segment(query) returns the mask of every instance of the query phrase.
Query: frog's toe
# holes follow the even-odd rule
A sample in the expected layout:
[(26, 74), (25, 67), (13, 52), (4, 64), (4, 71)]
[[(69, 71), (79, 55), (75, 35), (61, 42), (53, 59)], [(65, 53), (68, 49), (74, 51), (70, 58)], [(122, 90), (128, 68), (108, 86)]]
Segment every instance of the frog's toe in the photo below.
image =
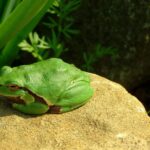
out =
[[(68, 112), (72, 110), (77, 108), (77, 106), (72, 107), (68, 106), (63, 107), (59, 106), (55, 106), (55, 104), (53, 107), (52, 105), (48, 111), (48, 113), (54, 114), (58, 114)], [(79, 107), (79, 106), (78, 105), (78, 107)]]

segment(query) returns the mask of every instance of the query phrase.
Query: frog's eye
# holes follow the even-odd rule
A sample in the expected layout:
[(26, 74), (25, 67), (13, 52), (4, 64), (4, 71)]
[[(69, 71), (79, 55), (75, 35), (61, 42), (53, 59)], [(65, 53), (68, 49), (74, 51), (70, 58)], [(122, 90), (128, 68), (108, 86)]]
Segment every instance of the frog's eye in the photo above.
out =
[(11, 90), (15, 91), (19, 89), (20, 89), (20, 87), (14, 84), (10, 84), (6, 86)]
[(5, 66), (1, 68), (0, 71), (0, 75), (6, 74), (11, 72), (12, 70), (12, 68), (8, 66)]

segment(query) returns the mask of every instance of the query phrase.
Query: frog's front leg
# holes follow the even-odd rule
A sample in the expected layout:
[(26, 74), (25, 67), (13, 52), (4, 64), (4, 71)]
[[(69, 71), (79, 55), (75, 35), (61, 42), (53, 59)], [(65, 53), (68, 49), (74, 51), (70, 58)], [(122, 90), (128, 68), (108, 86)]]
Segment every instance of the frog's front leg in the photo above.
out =
[(0, 95), (7, 97), (13, 100), (14, 99), (18, 100), (16, 101), (21, 101), (21, 100), (26, 104), (28, 104), (34, 102), (34, 97), (27, 92), (29, 91), (25, 91), (21, 89), (17, 89), (17, 87), (14, 88), (10, 87), (9, 88), (5, 86), (5, 87), (0, 86)]
[[(29, 91), (25, 91), (22, 89), (18, 89), (18, 87), (13, 87), (9, 88), (5, 87), (0, 87), (0, 95), (2, 95), (10, 98), (11, 100), (12, 98), (13, 105), (12, 103), (12, 107), (24, 113), (29, 114), (42, 114), (48, 111), (49, 107), (45, 104), (39, 102), (35, 102), (35, 97), (28, 92)], [(16, 102), (13, 102), (14, 101)]]
[(42, 114), (48, 111), (49, 107), (45, 104), (38, 102), (35, 101), (35, 97), (34, 96), (29, 94), (28, 91), (24, 91), (20, 90), (19, 92), (19, 90), (17, 91), (20, 98), (21, 99), (24, 101), (24, 104), (13, 103), (12, 106), (14, 108), (20, 111), (21, 112), (28, 114)]
[(39, 102), (32, 102), (34, 103), (26, 104), (20, 104), (14, 103), (13, 102), (12, 107), (20, 111), (21, 112), (28, 114), (41, 114), (45, 113), (49, 110), (49, 106), (46, 105)]

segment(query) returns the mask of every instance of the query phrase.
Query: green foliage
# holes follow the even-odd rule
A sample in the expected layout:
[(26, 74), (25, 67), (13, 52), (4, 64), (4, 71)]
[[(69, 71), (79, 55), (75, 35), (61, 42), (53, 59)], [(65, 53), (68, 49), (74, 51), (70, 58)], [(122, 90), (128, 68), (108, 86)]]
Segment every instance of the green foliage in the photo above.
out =
[(92, 52), (87, 52), (83, 53), (84, 64), (83, 64), (82, 68), (87, 71), (94, 71), (93, 64), (99, 59), (107, 55), (109, 55), (114, 58), (115, 56), (116, 58), (118, 50), (114, 48), (108, 47), (109, 48), (103, 47), (99, 44), (97, 44), (95, 48)]
[(64, 44), (63, 43), (56, 35), (55, 31), (52, 31), (51, 36), (52, 37), (48, 39), (48, 42), (50, 46), (52, 51), (53, 51), (53, 57), (60, 57), (60, 56), (63, 52), (69, 50), (66, 48), (64, 48)]
[[(72, 12), (76, 10), (80, 5), (80, 0), (74, 0), (70, 1), (62, 0), (55, 0), (52, 7), (49, 9), (46, 15), (47, 17), (46, 21), (43, 23), (46, 27), (49, 33), (49, 35), (45, 35), (45, 38), (40, 39), (37, 33), (36, 32), (36, 37), (38, 37), (38, 42), (33, 42), (35, 41), (33, 36), (32, 36), (33, 38), (30, 37), (35, 34), (31, 33), (30, 32), (29, 39), (30, 43), (28, 43), (28, 40), (25, 40), (20, 44), (19, 45), (21, 49), (31, 53), (33, 57), (37, 58), (38, 60), (42, 60), (50, 57), (51, 56), (56, 57), (60, 57), (62, 53), (68, 50), (64, 45), (65, 41), (66, 40), (71, 39), (71, 38), (74, 34), (78, 34), (79, 32), (78, 30), (73, 28), (74, 22), (74, 17), (72, 16)], [(39, 44), (42, 40), (42, 43), (46, 44), (46, 48), (45, 46), (40, 47), (40, 51), (39, 48)]]
[[(19, 47), (23, 48), (21, 49), (30, 53), (36, 58), (39, 60), (43, 60), (44, 56), (46, 56), (46, 52), (48, 48), (49, 49), (50, 48), (48, 44), (45, 40), (45, 38), (43, 35), (41, 39), (38, 34), (36, 33), (38, 32), (31, 33), (33, 32), (29, 33), (29, 42), (26, 41), (28, 40), (23, 40), (19, 45)], [(40, 56), (44, 55), (43, 56), (43, 57)]]
[(18, 43), (22, 41), (33, 29), (37, 24), (41, 18), (45, 13), (49, 7), (53, 4), (54, 0), (34, 0), (34, 2), (30, 0), (6, 0), (0, 2), (0, 9), (1, 7), (0, 14), (0, 66), (7, 65), (11, 64), (15, 58), (18, 52)]
[[(51, 31), (55, 31), (56, 36), (59, 38), (62, 36), (65, 36), (67, 38), (71, 38), (71, 35), (74, 34), (78, 34), (79, 32), (78, 30), (73, 28), (74, 19), (72, 15), (72, 12), (76, 10), (80, 5), (80, 0), (64, 1), (66, 0), (57, 0), (55, 4), (52, 8), (50, 8), (48, 12), (49, 14), (48, 21), (44, 23)], [(54, 16), (51, 15), (54, 14)]]

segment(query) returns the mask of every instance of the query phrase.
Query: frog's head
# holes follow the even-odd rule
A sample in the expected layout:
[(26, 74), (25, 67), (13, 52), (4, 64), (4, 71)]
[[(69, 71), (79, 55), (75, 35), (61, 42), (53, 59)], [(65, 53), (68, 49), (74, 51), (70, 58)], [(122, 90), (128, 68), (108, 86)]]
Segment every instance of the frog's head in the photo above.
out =
[(15, 93), (15, 91), (21, 87), (22, 87), (21, 76), (22, 75), (19, 75), (18, 71), (7, 66), (4, 66), (4, 67), (0, 69), (0, 95), (3, 96), (11, 95)]
[(21, 75), (21, 71), (19, 74), (18, 70), (14, 69), (10, 68), (12, 67), (5, 66), (4, 67), (0, 69), (0, 86), (15, 85), (21, 86), (21, 79), (20, 81), (21, 77), (20, 79)]

